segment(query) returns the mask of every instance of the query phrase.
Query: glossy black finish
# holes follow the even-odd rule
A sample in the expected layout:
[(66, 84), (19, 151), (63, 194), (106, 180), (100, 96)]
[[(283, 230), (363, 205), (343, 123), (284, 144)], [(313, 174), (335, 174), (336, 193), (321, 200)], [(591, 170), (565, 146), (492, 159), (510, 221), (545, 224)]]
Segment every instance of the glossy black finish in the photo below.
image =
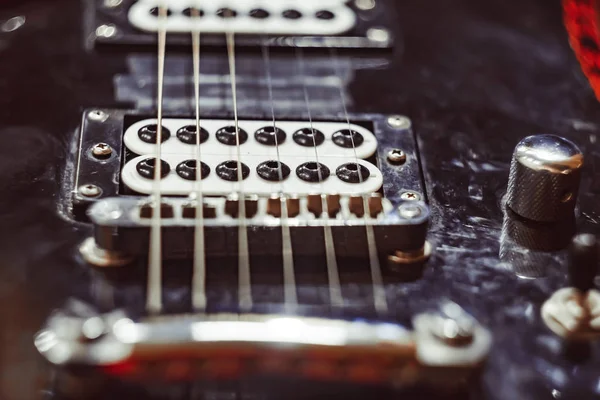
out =
[[(182, 162), (176, 167), (176, 171), (178, 175), (187, 180), (191, 180), (193, 181), (197, 180), (198, 175), (197, 172), (198, 168), (198, 164), (197, 160), (191, 159)], [(207, 177), (210, 172), (210, 167), (202, 161), (200, 164), (200, 172), (199, 176), (203, 179)]]
[[(190, 125), (179, 129), (177, 133), (177, 138), (182, 142), (188, 144), (195, 145), (198, 143), (197, 126)], [(209, 134), (204, 128), (200, 128), (200, 143), (204, 143), (209, 138)]]
[(216, 136), (218, 141), (224, 144), (232, 146), (236, 146), (238, 144), (242, 144), (246, 142), (248, 138), (248, 134), (242, 129), (236, 130), (236, 126), (229, 126), (220, 129), (217, 131)]
[[(494, 332), (494, 345), (476, 398), (511, 399), (587, 399), (597, 397), (600, 348), (596, 342), (585, 349), (588, 358), (565, 357), (570, 347), (544, 328), (538, 313), (542, 302), (555, 290), (567, 283), (564, 253), (542, 253), (542, 261), (535, 261), (538, 279), (521, 279), (518, 271), (534, 254), (518, 250), (519, 257), (501, 258), (507, 242), (502, 234), (504, 214), (502, 205), (512, 150), (522, 137), (537, 133), (551, 133), (566, 137), (580, 147), (586, 156), (576, 221), (580, 230), (600, 234), (598, 119), (600, 109), (569, 48), (562, 24), (559, 1), (456, 0), (452, 2), (388, 1), (396, 8), (402, 40), (390, 63), (352, 64), (356, 70), (347, 77), (349, 110), (360, 113), (404, 114), (410, 117), (418, 141), (428, 199), (433, 215), (430, 237), (436, 248), (422, 279), (412, 283), (390, 283), (387, 288), (389, 302), (397, 320), (407, 323), (411, 315), (449, 297), (460, 304)], [(73, 176), (74, 141), (84, 107), (115, 107), (113, 77), (128, 70), (124, 54), (90, 53), (82, 46), (89, 32), (82, 24), (83, 13), (78, 1), (34, 0), (0, 7), (0, 21), (22, 14), (28, 18), (24, 26), (13, 32), (0, 32), (0, 187), (2, 191), (0, 214), (0, 394), (3, 399), (37, 399), (54, 389), (52, 371), (33, 348), (32, 337), (50, 312), (72, 295), (95, 304), (108, 287), (115, 292), (116, 303), (142, 308), (144, 289), (137, 278), (109, 284), (101, 273), (81, 265), (76, 249), (80, 241), (91, 234), (90, 227), (66, 218), (70, 194), (63, 190), (63, 176)], [(254, 381), (208, 388), (215, 397), (260, 396), (271, 398), (342, 397), (347, 399), (396, 397), (394, 391), (295, 384)], [(166, 309), (180, 312), (189, 297), (189, 275), (172, 273), (165, 277)], [(363, 274), (342, 274), (344, 296), (354, 305), (371, 304), (367, 266)], [(298, 277), (300, 299), (303, 303), (326, 302), (326, 282), (320, 271)], [(277, 301), (280, 287), (272, 268), (262, 267), (271, 273), (255, 284), (256, 301)], [(214, 304), (235, 304), (228, 279), (216, 279), (208, 300)], [(149, 397), (137, 388), (126, 386), (102, 386), (102, 398)], [(154, 398), (193, 398), (193, 386), (155, 392)], [(432, 395), (433, 387), (404, 392), (401, 398), (451, 398), (451, 394)], [(292, 107), (280, 113), (292, 115), (306, 112), (302, 102), (292, 102)], [(235, 262), (223, 262), (221, 271), (235, 277)], [(261, 62), (247, 62), (259, 74), (264, 73)], [(255, 97), (268, 98), (266, 90), (256, 90)], [(249, 111), (254, 103), (247, 102), (241, 107)], [(298, 91), (286, 93), (297, 100)], [(318, 101), (317, 89), (310, 93)]]
[(230, 160), (222, 163), (217, 166), (215, 170), (218, 176), (225, 180), (230, 181), (240, 181), (240, 174), (237, 169), (241, 166), (241, 178), (246, 179), (251, 171), (248, 166), (235, 160)]
[[(157, 143), (158, 139), (158, 129), (157, 125), (150, 125), (142, 127), (138, 132), (138, 135), (141, 140), (147, 143), (153, 144)], [(161, 143), (169, 139), (170, 135), (170, 131), (163, 126), (161, 129)]]
[[(156, 158), (147, 158), (142, 160), (137, 163), (136, 168), (137, 172), (143, 177), (150, 180), (154, 179), (156, 172), (155, 172), (158, 165)], [(159, 174), (161, 178), (165, 177), (169, 174), (170, 170), (169, 164), (165, 161), (161, 159), (160, 162), (160, 170)]]
[(337, 177), (347, 183), (354, 183), (356, 184), (364, 182), (370, 175), (369, 170), (364, 166), (357, 163), (347, 163), (340, 166), (336, 169), (336, 173)]
[(348, 129), (345, 129), (334, 133), (332, 137), (332, 141), (337, 145), (341, 147), (348, 148), (353, 148), (358, 147), (362, 144), (364, 140), (363, 136), (359, 133)]
[(288, 165), (282, 162), (275, 160), (269, 160), (259, 164), (256, 169), (257, 173), (260, 177), (269, 181), (283, 181), (288, 177), (290, 173), (290, 169)]
[(281, 144), (286, 140), (287, 134), (281, 129), (277, 127), (269, 126), (260, 129), (255, 132), (254, 136), (257, 141), (265, 145), (275, 146)]
[(296, 173), (299, 178), (305, 181), (310, 182), (320, 182), (325, 180), (330, 176), (330, 171), (328, 167), (321, 163), (313, 162), (308, 162), (300, 165), (296, 168)]
[(298, 144), (308, 147), (313, 147), (318, 146), (323, 143), (324, 139), (323, 133), (315, 129), (304, 128), (299, 130), (293, 134), (293, 140)]

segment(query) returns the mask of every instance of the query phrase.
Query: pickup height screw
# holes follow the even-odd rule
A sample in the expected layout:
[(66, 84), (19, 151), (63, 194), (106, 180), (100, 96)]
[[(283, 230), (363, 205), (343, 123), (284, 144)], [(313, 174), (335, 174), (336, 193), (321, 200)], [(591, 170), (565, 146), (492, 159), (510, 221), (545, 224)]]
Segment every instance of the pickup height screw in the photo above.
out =
[(102, 191), (98, 186), (92, 184), (88, 184), (86, 185), (80, 186), (78, 189), (79, 194), (80, 194), (85, 197), (96, 197), (100, 195)]
[(400, 196), (401, 199), (407, 201), (417, 201), (421, 199), (421, 197), (418, 193), (410, 191), (404, 191)]
[(383, 28), (371, 28), (367, 30), (366, 34), (367, 38), (371, 40), (372, 41), (382, 43), (388, 43), (390, 39), (390, 34), (388, 30)]
[(441, 317), (436, 323), (437, 326), (433, 327), (432, 331), (434, 335), (448, 345), (454, 347), (464, 346), (470, 344), (473, 340), (474, 334), (472, 325), (454, 319)]
[(93, 156), (99, 159), (105, 159), (109, 158), (112, 153), (112, 149), (111, 146), (105, 143), (99, 143), (94, 146), (93, 145), (92, 152)]
[(402, 204), (398, 209), (399, 215), (404, 218), (407, 219), (413, 219), (418, 217), (422, 214), (422, 210), (421, 209), (418, 205), (414, 204)]
[(109, 8), (114, 8), (118, 7), (122, 4), (123, 0), (104, 0), (104, 7)]
[(396, 129), (410, 129), (411, 127), (411, 123), (410, 119), (404, 116), (400, 115), (393, 115), (395, 116), (390, 116), (387, 120), (388, 125), (393, 128)]
[(94, 110), (88, 113), (88, 117), (90, 120), (102, 122), (106, 120), (108, 117), (108, 115), (104, 112), (100, 110)]
[(99, 267), (118, 267), (126, 265), (132, 262), (133, 258), (122, 253), (118, 252), (105, 250), (100, 248), (91, 236), (83, 241), (79, 248), (80, 253), (84, 260), (90, 264)]
[(405, 153), (402, 149), (397, 148), (389, 151), (387, 155), (387, 158), (390, 163), (398, 165), (399, 164), (404, 164), (406, 161), (407, 157)]
[(98, 27), (95, 32), (97, 37), (108, 38), (112, 38), (116, 36), (118, 32), (118, 30), (114, 24), (105, 24)]
[(375, 7), (376, 1), (374, 0), (355, 0), (355, 5), (358, 9), (366, 11), (369, 10), (373, 9)]

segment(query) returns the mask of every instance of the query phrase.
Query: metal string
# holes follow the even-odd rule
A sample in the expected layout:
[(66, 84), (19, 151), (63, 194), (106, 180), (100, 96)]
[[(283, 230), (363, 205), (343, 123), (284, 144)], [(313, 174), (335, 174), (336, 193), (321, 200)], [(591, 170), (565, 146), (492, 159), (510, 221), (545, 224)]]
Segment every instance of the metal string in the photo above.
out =
[(162, 5), (159, 8), (158, 53), (157, 57), (158, 63), (158, 75), (157, 82), (158, 86), (157, 101), (157, 131), (155, 149), (155, 157), (152, 206), (152, 214), (150, 234), (149, 263), (147, 289), (147, 299), (146, 308), (149, 313), (159, 313), (162, 309), (162, 243), (161, 220), (161, 191), (160, 187), (161, 175), (162, 114), (164, 70), (165, 58), (167, 8)]
[[(370, 263), (370, 267), (373, 289), (374, 303), (376, 311), (380, 314), (385, 314), (388, 310), (388, 306), (377, 249), (375, 235), (373, 226), (370, 220), (370, 213), (367, 195), (362, 195), (366, 236)], [(352, 144), (357, 171), (360, 184), (363, 180), (356, 150), (349, 117), (347, 112), (346, 99), (343, 86), (343, 80), (337, 55), (337, 50), (334, 48), (330, 48), (330, 53), (335, 72), (340, 81), (339, 88), (342, 104), (344, 114), (348, 127)]]
[[(335, 250), (332, 230), (328, 220), (328, 208), (326, 196), (321, 194), (322, 214), (324, 221), (324, 236), (326, 256), (326, 262), (329, 286), (330, 301), (333, 306), (340, 307), (344, 305), (340, 282), (339, 272)], [(318, 169), (318, 177), (322, 188), (323, 186), (322, 172), (320, 166), (315, 134), (310, 106), (309, 96), (305, 78), (305, 70), (303, 50), (297, 46), (296, 51), (296, 55), (298, 62), (299, 73), (303, 86), (304, 98), (307, 110), (311, 133), (312, 131), (313, 146)]]
[(281, 219), (282, 241), (283, 270), (284, 278), (284, 297), (286, 306), (297, 305), (297, 293), (295, 277), (295, 272), (293, 256), (293, 249), (291, 239), (291, 235), (288, 218), (288, 213), (287, 200), (284, 194), (282, 165), (280, 155), (274, 107), (271, 70), (270, 65), (270, 57), (268, 45), (263, 42), (262, 49), (262, 53), (265, 66), (269, 95), (271, 106), (272, 119), (277, 158), (279, 179), (281, 187), (280, 186)]
[(194, 251), (194, 257), (192, 283), (192, 305), (195, 310), (200, 311), (206, 309), (206, 267), (204, 221), (204, 213), (203, 215), (204, 203), (202, 189), (201, 144), (200, 107), (199, 103), (200, 99), (200, 31), (198, 27), (200, 18), (199, 10), (192, 6), (191, 15), (194, 21), (194, 27), (192, 30), (192, 44), (194, 79), (195, 106), (196, 128), (196, 171), (195, 194), (196, 207)]
[(231, 85), (236, 136), (237, 164), (238, 188), (238, 207), (239, 205), (238, 217), (240, 221), (240, 225), (238, 229), (238, 280), (239, 306), (241, 311), (249, 311), (252, 306), (252, 300), (251, 285), (249, 251), (247, 229), (245, 198), (243, 190), (243, 179), (240, 144), (238, 113), (237, 108), (236, 76), (235, 55), (235, 45), (234, 32), (230, 29), (226, 34), (226, 38)]

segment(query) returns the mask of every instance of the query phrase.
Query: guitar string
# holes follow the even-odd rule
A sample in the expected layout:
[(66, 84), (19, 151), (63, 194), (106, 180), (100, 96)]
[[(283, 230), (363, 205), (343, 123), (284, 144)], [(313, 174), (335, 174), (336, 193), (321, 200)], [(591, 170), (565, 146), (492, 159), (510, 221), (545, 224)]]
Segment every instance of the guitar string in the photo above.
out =
[[(324, 237), (326, 257), (326, 262), (330, 300), (331, 305), (337, 307), (343, 307), (344, 303), (341, 288), (339, 272), (333, 237), (332, 229), (329, 223), (329, 213), (326, 195), (321, 194), (321, 205), (322, 211), (321, 215), (324, 219)], [(324, 186), (322, 172), (317, 147), (315, 131), (313, 123), (308, 90), (305, 77), (306, 77), (303, 51), (301, 47), (296, 47), (296, 55), (300, 78), (302, 82), (304, 98), (312, 136), (314, 152), (317, 165), (318, 176), (322, 190)]]
[(202, 174), (201, 139), (200, 104), (200, 31), (199, 27), (200, 19), (199, 8), (192, 7), (191, 12), (191, 16), (194, 22), (194, 27), (192, 30), (192, 49), (194, 81), (196, 139), (196, 161), (195, 202), (196, 200), (195, 215), (194, 252), (192, 284), (192, 306), (195, 311), (201, 311), (206, 309), (206, 265), (205, 244), (204, 221), (204, 200), (202, 190)]
[[(381, 315), (387, 313), (388, 306), (377, 249), (374, 229), (370, 217), (369, 203), (366, 195), (362, 195), (363, 205), (363, 213), (369, 257), (370, 268), (373, 290), (374, 303), (376, 311)], [(363, 180), (361, 172), (361, 166), (358, 162), (358, 158), (353, 134), (352, 133), (351, 125), (347, 110), (346, 101), (343, 84), (343, 78), (340, 67), (336, 48), (330, 48), (330, 54), (335, 71), (335, 73), (339, 80), (338, 86), (344, 114), (348, 127), (354, 153), (355, 162), (360, 183), (362, 184)]]
[(263, 39), (262, 50), (263, 59), (265, 66), (271, 110), (277, 159), (278, 170), (280, 185), (280, 192), (279, 196), (280, 206), (280, 216), (282, 236), (282, 252), (283, 264), (284, 286), (284, 299), (286, 307), (290, 306), (294, 306), (298, 304), (293, 253), (293, 248), (291, 240), (287, 199), (284, 194), (283, 173), (283, 167), (281, 161), (277, 131), (274, 104), (269, 50), (268, 46)]
[(147, 289), (147, 301), (146, 308), (149, 313), (159, 313), (162, 309), (162, 243), (161, 220), (162, 209), (161, 204), (161, 191), (160, 186), (162, 169), (161, 164), (162, 126), (163, 88), (165, 61), (166, 35), (167, 9), (162, 3), (159, 7), (158, 51), (157, 58), (158, 63), (157, 90), (157, 122), (155, 150), (153, 189), (153, 196), (151, 205), (152, 213), (150, 236), (149, 263)]
[(238, 229), (238, 286), (239, 306), (241, 311), (249, 311), (252, 306), (252, 301), (249, 250), (247, 231), (245, 196), (243, 190), (243, 176), (241, 156), (239, 126), (237, 104), (236, 79), (235, 39), (233, 30), (228, 29), (226, 33), (227, 50), (230, 73), (234, 118), (236, 137), (237, 163), (238, 193), (238, 218), (240, 222)]

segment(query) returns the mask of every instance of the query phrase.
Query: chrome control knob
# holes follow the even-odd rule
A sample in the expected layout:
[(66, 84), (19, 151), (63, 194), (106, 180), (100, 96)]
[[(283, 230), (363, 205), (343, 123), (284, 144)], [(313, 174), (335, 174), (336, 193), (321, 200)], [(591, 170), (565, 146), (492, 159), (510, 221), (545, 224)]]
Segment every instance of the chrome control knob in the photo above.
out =
[(580, 181), (583, 162), (583, 155), (580, 149), (572, 142), (559, 136), (545, 134), (526, 137), (515, 148), (511, 164), (507, 195), (507, 205), (513, 212), (526, 219), (543, 222), (554, 222), (562, 220), (572, 215), (575, 207)]

